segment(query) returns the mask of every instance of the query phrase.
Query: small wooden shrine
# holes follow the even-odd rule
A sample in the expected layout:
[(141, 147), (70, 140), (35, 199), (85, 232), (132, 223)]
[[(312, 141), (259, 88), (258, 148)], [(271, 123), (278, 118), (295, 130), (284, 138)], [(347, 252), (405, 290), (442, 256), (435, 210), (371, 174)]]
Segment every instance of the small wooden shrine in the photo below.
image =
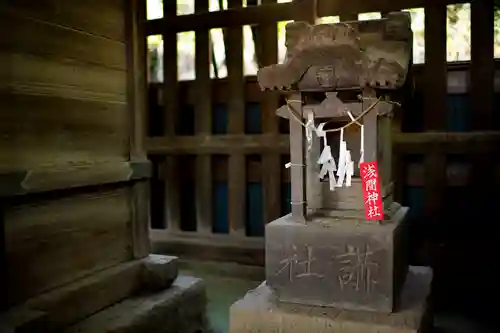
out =
[[(298, 22), (288, 24), (286, 35), (287, 56), (285, 62), (263, 68), (258, 72), (258, 81), (263, 90), (281, 90), (288, 102), (276, 111), (278, 115), (290, 120), (290, 161), (286, 166), (291, 172), (291, 213), (266, 225), (266, 282), (232, 306), (231, 313), (231, 332), (251, 332), (258, 324), (261, 332), (275, 332), (262, 319), (251, 322), (248, 312), (268, 313), (270, 322), (298, 326), (293, 332), (315, 331), (317, 313), (330, 314), (329, 325), (341, 325), (345, 332), (359, 332), (361, 328), (372, 329), (382, 326), (398, 326), (397, 322), (405, 322), (405, 332), (419, 332), (426, 314), (426, 300), (432, 275), (428, 269), (408, 268), (404, 255), (405, 224), (404, 219), (408, 209), (393, 201), (391, 170), (391, 120), (400, 103), (390, 100), (394, 92), (409, 88), (408, 72), (411, 65), (412, 41), (411, 21), (408, 13), (394, 12), (379, 20), (314, 25)], [(375, 321), (369, 312), (379, 312), (380, 320)], [(353, 323), (353, 330), (345, 330), (346, 322)], [(304, 325), (309, 319), (312, 326), (295, 325), (301, 320)]]

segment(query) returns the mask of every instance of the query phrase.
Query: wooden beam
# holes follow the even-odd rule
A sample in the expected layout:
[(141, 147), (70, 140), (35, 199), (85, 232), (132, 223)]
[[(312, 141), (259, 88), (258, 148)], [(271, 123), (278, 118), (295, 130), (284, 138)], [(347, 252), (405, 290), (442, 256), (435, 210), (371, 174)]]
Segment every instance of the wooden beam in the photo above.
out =
[[(447, 63), (447, 87), (448, 93), (459, 94), (467, 94), (470, 90), (470, 86), (468, 76), (468, 72), (470, 69), (470, 62)], [(252, 102), (259, 103), (270, 94), (278, 94), (275, 92), (262, 92), (258, 84), (255, 76), (245, 76), (245, 89), (246, 102)], [(228, 78), (222, 79), (212, 79), (212, 96), (214, 104), (226, 104), (230, 97), (229, 85)], [(196, 94), (196, 83), (192, 80), (179, 82), (179, 95), (186, 96), (185, 102), (189, 105), (195, 105), (198, 98)], [(415, 81), (415, 91), (422, 94), (426, 88), (426, 84), (424, 74), (424, 64), (417, 64), (412, 66), (411, 71)], [(495, 59), (495, 91), (500, 91), (500, 61)], [(162, 85), (157, 83), (149, 83), (149, 89), (160, 90)]]
[[(241, 25), (246, 23), (238, 20), (238, 26), (234, 27), (228, 28), (227, 33), (226, 57), (227, 61), (229, 89), (230, 96), (228, 101), (229, 111), (228, 132), (231, 134), (244, 135), (245, 107), (245, 96), (244, 92), (245, 86), (243, 52), (243, 33)], [(233, 151), (229, 158), (228, 182), (229, 190), (229, 213), (230, 233), (241, 235), (245, 233), (246, 204), (246, 166), (244, 153), (241, 151)], [(229, 0), (228, 5), (230, 9), (237, 10), (241, 10), (242, 0)]]
[[(248, 154), (270, 153), (277, 154), (289, 154), (289, 136), (285, 134), (267, 134), (257, 135), (229, 134), (227, 135), (198, 136), (152, 137), (146, 139), (146, 146), (149, 154), (231, 154), (237, 152)], [(394, 148), (398, 154), (425, 154), (432, 145), (439, 145), (440, 149), (448, 153), (464, 153), (476, 150), (487, 151), (500, 146), (500, 134), (496, 132), (426, 132), (422, 133), (393, 133), (393, 140)]]
[(229, 0), (229, 8), (225, 10), (172, 17), (167, 20), (163, 19), (150, 20), (146, 24), (146, 29), (147, 35), (152, 35), (159, 34), (162, 30), (166, 29), (173, 32), (208, 30), (214, 28), (239, 27), (246, 25), (255, 25), (275, 23), (279, 21), (284, 21), (292, 19), (296, 8), (295, 3), (271, 4), (242, 8), (241, 5), (237, 6), (231, 5), (231, 0)]
[(146, 161), (100, 163), (92, 165), (72, 166), (56, 169), (45, 168), (35, 169), (24, 169), (12, 170), (0, 172), (0, 197), (15, 196), (30, 193), (37, 193), (72, 188), (116, 183), (149, 178), (151, 175), (151, 162)]
[(466, 153), (476, 151), (481, 151), (486, 152), (495, 150), (495, 148), (500, 147), (500, 133), (491, 131), (489, 132), (435, 132), (413, 133), (393, 133), (393, 139), (394, 147), (398, 154), (424, 154), (429, 151), (432, 147), (436, 147), (444, 153), (451, 154), (455, 154)]
[(337, 15), (342, 16), (346, 14), (350, 15), (355, 14), (373, 12), (386, 12), (397, 11), (403, 9), (419, 8), (424, 7), (429, 3), (444, 6), (451, 4), (469, 2), (465, 0), (402, 0), (398, 1), (384, 0), (385, 1), (377, 0), (347, 1), (319, 0), (318, 11), (318, 17), (331, 16), (335, 16)]
[(164, 137), (153, 137), (147, 138), (147, 144), (149, 154), (228, 154), (232, 155), (237, 154), (256, 154), (270, 152), (283, 153), (287, 153), (289, 145), (288, 140), (288, 135), (256, 135), (232, 134), (226, 135), (194, 136), (177, 136), (172, 138)]
[(161, 230), (151, 230), (151, 236), (152, 244), (154, 253), (166, 253), (176, 255), (185, 259), (197, 259), (209, 261), (215, 261), (232, 262), (241, 264), (258, 265), (263, 266), (265, 261), (264, 250), (264, 237), (246, 237), (243, 235), (224, 235), (216, 234), (201, 236), (196, 233), (185, 232), (181, 233), (173, 233)]
[[(160, 34), (162, 30), (167, 29), (175, 32), (203, 30), (217, 28), (232, 27), (246, 25), (257, 25), (273, 23), (280, 21), (286, 21), (296, 19), (309, 21), (301, 17), (297, 17), (298, 12), (304, 13), (304, 8), (311, 9), (311, 7), (304, 6), (305, 1), (301, 0), (290, 3), (274, 4), (268, 4), (257, 6), (250, 6), (245, 8), (231, 7), (227, 10), (203, 13), (197, 13), (190, 15), (185, 15), (169, 18), (168, 20), (162, 19), (151, 20), (147, 22), (146, 27), (147, 35), (151, 35)], [(318, 4), (315, 8), (318, 17), (337, 15), (341, 16), (369, 12), (386, 12), (395, 11), (403, 9), (424, 7), (427, 4), (428, 0), (381, 1), (377, 0), (343, 2), (327, 0), (319, 0)], [(440, 6), (445, 6), (449, 4), (469, 2), (465, 0), (435, 0), (431, 3)], [(303, 15), (310, 17), (309, 12)]]
[[(474, 169), (472, 163), (447, 163), (445, 170), (446, 187), (456, 187), (469, 186), (475, 183), (473, 176)], [(406, 171), (405, 173), (406, 177), (402, 180), (406, 186), (413, 187), (424, 187), (430, 180), (426, 179), (425, 174), (425, 165), (422, 163), (411, 163), (405, 166)], [(492, 165), (490, 162), (489, 167), (492, 171), (493, 177), (487, 181), (492, 185), (496, 185), (500, 183), (500, 167), (497, 165)], [(476, 160), (470, 160), (476, 164)], [(480, 195), (484, 198), (484, 193)]]
[[(196, 93), (197, 97), (195, 105), (195, 132), (199, 135), (210, 135), (212, 122), (212, 94), (210, 73), (211, 59), (211, 51), (209, 34), (209, 30), (196, 30), (196, 53), (195, 57), (196, 67)], [(211, 155), (200, 155), (196, 157), (196, 175), (195, 179), (196, 189), (196, 203), (197, 225), (197, 231), (201, 233), (210, 233), (212, 228), (212, 180)], [(203, 0), (195, 2), (195, 13), (201, 13), (208, 12), (209, 4), (209, 0)]]

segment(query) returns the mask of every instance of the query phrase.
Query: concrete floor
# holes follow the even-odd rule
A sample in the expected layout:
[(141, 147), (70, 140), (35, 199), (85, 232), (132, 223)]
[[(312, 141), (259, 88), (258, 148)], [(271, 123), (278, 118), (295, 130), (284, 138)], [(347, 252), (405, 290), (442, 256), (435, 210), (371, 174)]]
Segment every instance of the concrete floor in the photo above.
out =
[[(229, 320), (229, 307), (237, 300), (245, 295), (249, 290), (257, 287), (264, 279), (264, 272), (262, 268), (251, 267), (232, 264), (212, 263), (203, 263), (190, 261), (181, 263), (181, 274), (187, 274), (202, 278), (206, 282), (208, 303), (207, 308), (207, 315), (212, 329), (212, 333), (227, 333)], [(486, 328), (463, 317), (443, 314), (436, 314), (434, 324), (436, 328), (435, 333), (492, 333), (496, 330)]]
[[(250, 268), (249, 274), (245, 274), (245, 266), (239, 269), (238, 265), (213, 263), (205, 264), (189, 262), (181, 264), (181, 274), (186, 274), (202, 278), (205, 282), (207, 286), (207, 297), (208, 301), (207, 308), (207, 316), (213, 333), (227, 333), (229, 321), (229, 309), (232, 304), (240, 298), (244, 296), (248, 291), (255, 288), (261, 283), (264, 278), (264, 274), (262, 269), (254, 269)], [(239, 278), (240, 274), (250, 278)]]

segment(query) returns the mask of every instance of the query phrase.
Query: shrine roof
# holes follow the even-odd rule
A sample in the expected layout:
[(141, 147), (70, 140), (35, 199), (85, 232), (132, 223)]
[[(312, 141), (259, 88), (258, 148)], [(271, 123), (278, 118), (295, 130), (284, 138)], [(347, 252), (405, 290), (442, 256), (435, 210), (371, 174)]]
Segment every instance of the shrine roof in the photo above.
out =
[(401, 12), (388, 13), (385, 18), (377, 20), (344, 22), (335, 24), (325, 24), (313, 25), (303, 22), (293, 22), (286, 25), (286, 43), (287, 51), (285, 63), (268, 66), (260, 69), (257, 76), (262, 90), (336, 91), (340, 90), (359, 89), (367, 86), (379, 89), (395, 90), (403, 86), (406, 80), (408, 71), (411, 65), (412, 43), (411, 19), (409, 13)]

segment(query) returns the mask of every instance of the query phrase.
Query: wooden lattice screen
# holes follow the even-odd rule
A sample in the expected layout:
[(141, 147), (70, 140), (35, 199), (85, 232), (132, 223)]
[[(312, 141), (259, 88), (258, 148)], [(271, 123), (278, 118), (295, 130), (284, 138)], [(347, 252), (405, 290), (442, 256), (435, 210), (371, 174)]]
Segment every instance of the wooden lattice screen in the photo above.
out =
[[(412, 207), (411, 216), (415, 230), (412, 235), (424, 235), (429, 244), (439, 244), (451, 234), (466, 241), (452, 248), (455, 256), (444, 255), (446, 263), (467, 255), (464, 245), (481, 244), (481, 228), (471, 228), (471, 224), (487, 227), (498, 196), (494, 192), (498, 179), (497, 157), (493, 153), (498, 145), (500, 119), (495, 111), (495, 63), (493, 55), (494, 18), (492, 1), (480, 0), (471, 2), (471, 62), (448, 64), (446, 60), (447, 5), (464, 1), (442, 0), (364, 0), (360, 1), (306, 0), (277, 4), (272, 0), (264, 0), (261, 5), (241, 8), (241, 0), (229, 1), (229, 10), (208, 12), (208, 0), (196, 1), (196, 14), (176, 16), (176, 1), (164, 1), (164, 17), (144, 22), (146, 35), (162, 34), (164, 46), (164, 83), (149, 85), (151, 134), (146, 141), (149, 154), (156, 167), (156, 177), (153, 181), (152, 219), (153, 223), (152, 238), (156, 250), (202, 258), (232, 260), (249, 263), (263, 263), (262, 225), (287, 212), (287, 172), (284, 167), (288, 152), (288, 137), (274, 113), (279, 104), (279, 96), (271, 93), (261, 93), (254, 77), (243, 76), (242, 26), (251, 24), (256, 32), (256, 52), (261, 66), (277, 62), (277, 21), (304, 20), (313, 22), (318, 17), (339, 15), (341, 20), (356, 19), (358, 13), (375, 12), (384, 13), (405, 8), (425, 8), (425, 65), (414, 65), (415, 93), (403, 113), (398, 116), (394, 130), (394, 166), (397, 200)], [(177, 82), (176, 33), (189, 30), (196, 30), (196, 80), (187, 82)], [(209, 70), (211, 53), (208, 29), (224, 27), (228, 75), (226, 79), (211, 80)], [(257, 105), (260, 116), (260, 131), (253, 133), (247, 129), (248, 115)], [(221, 104), (226, 106), (227, 129), (218, 131)], [(439, 257), (434, 250), (433, 256), (417, 255), (417, 261), (427, 263)], [(188, 117), (190, 107), (194, 107), (194, 117)], [(413, 252), (424, 253), (421, 244)], [(456, 87), (454, 82), (459, 78), (463, 84)], [(257, 183), (260, 193), (251, 192)]]

